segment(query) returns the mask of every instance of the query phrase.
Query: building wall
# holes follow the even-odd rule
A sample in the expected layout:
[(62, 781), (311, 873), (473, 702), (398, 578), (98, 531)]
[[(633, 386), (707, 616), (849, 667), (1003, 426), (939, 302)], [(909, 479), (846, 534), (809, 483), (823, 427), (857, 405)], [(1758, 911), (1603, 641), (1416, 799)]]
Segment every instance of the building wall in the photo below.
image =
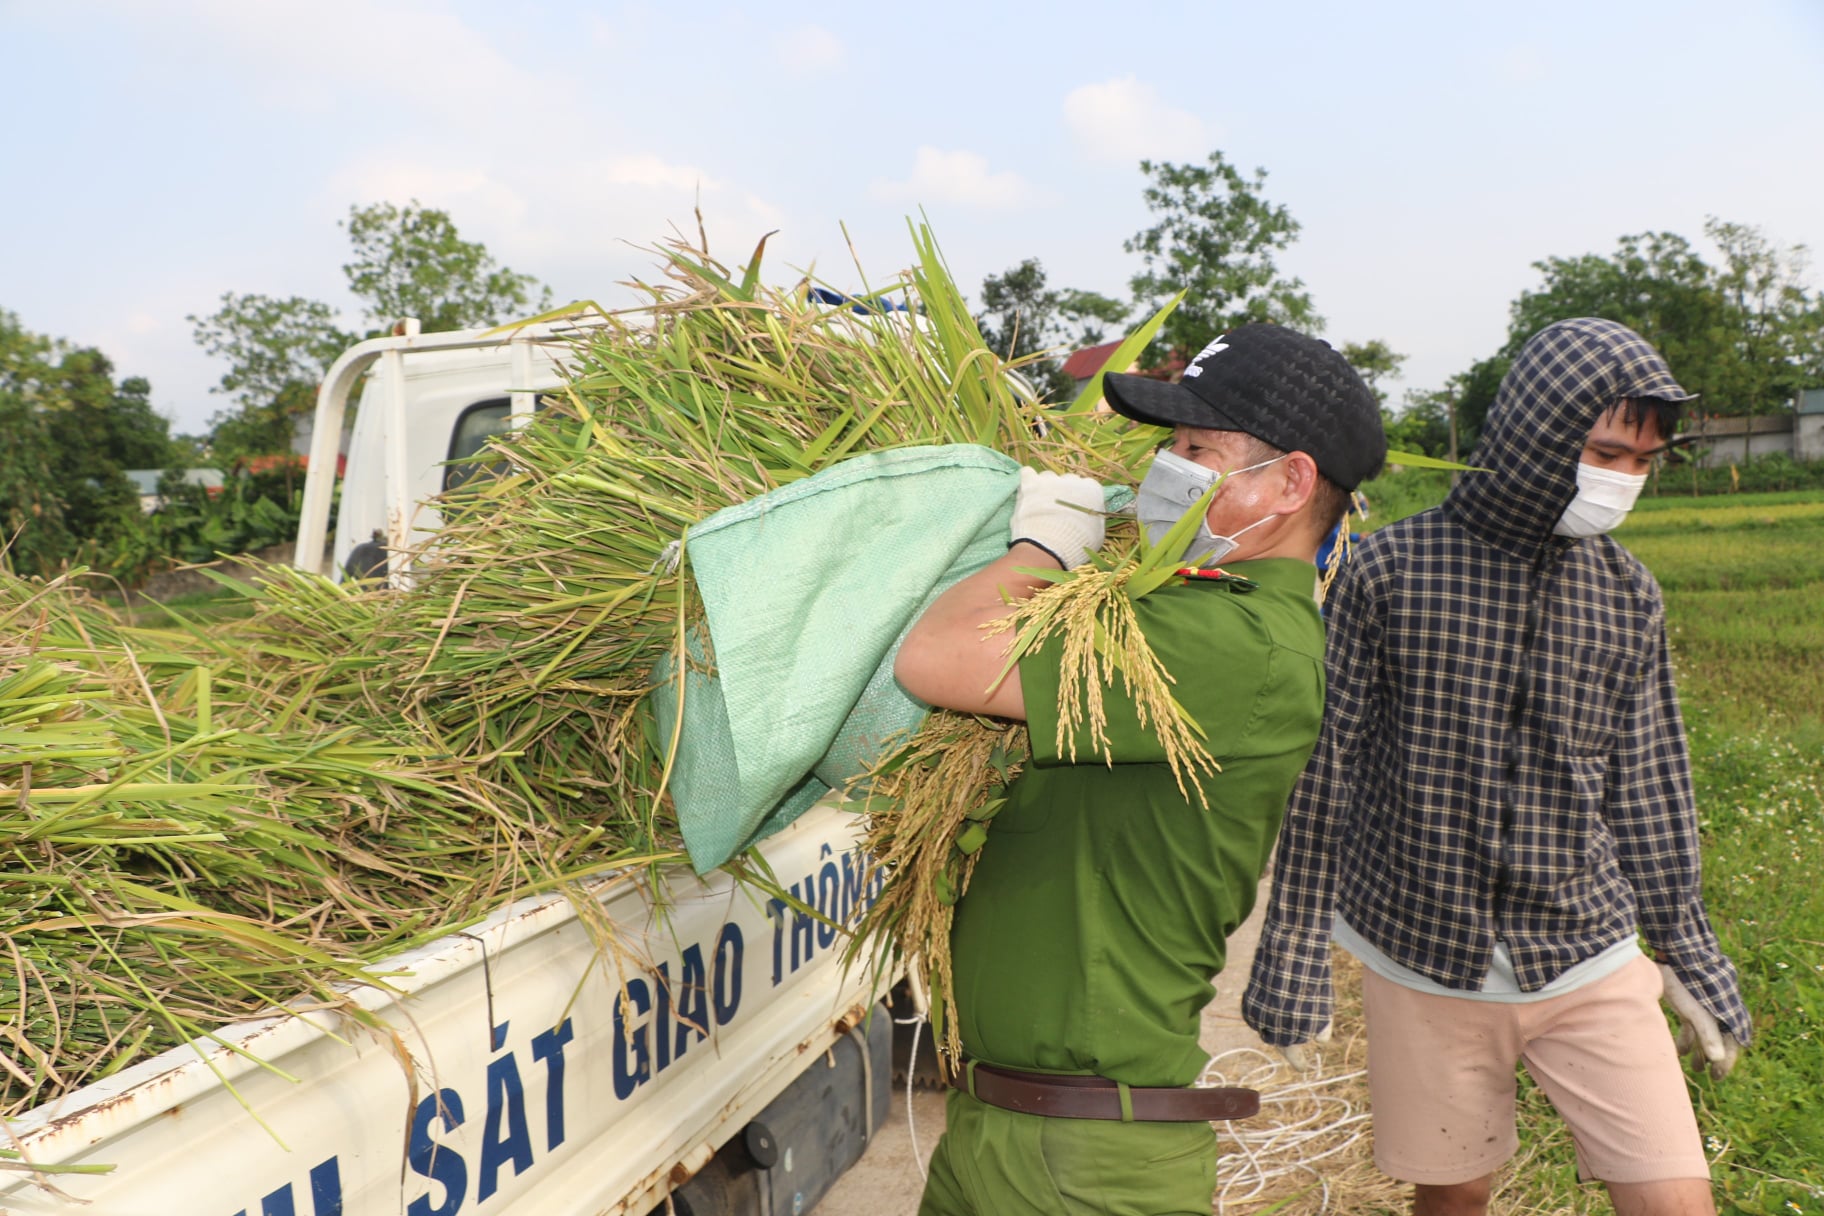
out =
[(1824, 461), (1824, 413), (1798, 415), (1795, 435), (1794, 458), (1800, 461)]
[(1699, 428), (1708, 438), (1700, 447), (1697, 462), (1700, 467), (1725, 467), (1731, 464), (1741, 464), (1766, 455), (1781, 454), (1797, 459), (1793, 417), (1784, 415), (1704, 419)]

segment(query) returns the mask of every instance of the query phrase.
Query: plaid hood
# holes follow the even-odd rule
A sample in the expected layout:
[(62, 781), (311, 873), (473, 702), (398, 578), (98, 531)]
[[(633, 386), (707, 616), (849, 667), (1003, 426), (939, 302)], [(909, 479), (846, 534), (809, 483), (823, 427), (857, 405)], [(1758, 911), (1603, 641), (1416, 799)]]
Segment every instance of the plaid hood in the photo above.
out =
[(1446, 499), (1445, 510), (1471, 532), (1492, 544), (1518, 556), (1530, 556), (1551, 540), (1553, 527), (1576, 493), (1576, 468), (1586, 437), (1605, 409), (1619, 398), (1656, 398), (1671, 401), (1690, 400), (1659, 353), (1635, 332), (1620, 323), (1596, 318), (1581, 318), (1552, 324), (1529, 340), (1502, 383), (1482, 435), (1468, 462), (1480, 471), (1465, 476)]

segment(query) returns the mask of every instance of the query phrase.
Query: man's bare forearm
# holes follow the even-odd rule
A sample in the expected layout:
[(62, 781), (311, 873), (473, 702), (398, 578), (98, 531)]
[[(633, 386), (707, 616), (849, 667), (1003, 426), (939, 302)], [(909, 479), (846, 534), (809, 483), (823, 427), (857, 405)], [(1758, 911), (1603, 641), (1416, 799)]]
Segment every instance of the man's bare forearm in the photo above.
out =
[(1006, 555), (947, 589), (924, 613), (908, 634), (896, 659), (895, 674), (904, 688), (913, 695), (938, 707), (1024, 720), (1025, 712), (1017, 671), (1001, 676), (1013, 638), (1011, 633), (989, 636), (983, 627), (1009, 613), (1008, 600), (1023, 600), (1047, 584), (1047, 580), (1022, 570), (1057, 568), (1058, 562), (1038, 546), (1016, 542)]

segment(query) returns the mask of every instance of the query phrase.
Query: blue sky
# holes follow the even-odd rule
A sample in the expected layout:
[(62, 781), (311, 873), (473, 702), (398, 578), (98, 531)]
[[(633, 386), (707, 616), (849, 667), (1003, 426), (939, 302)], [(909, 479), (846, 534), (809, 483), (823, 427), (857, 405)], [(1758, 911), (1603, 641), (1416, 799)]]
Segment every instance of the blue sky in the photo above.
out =
[(179, 430), (199, 431), (224, 400), (208, 391), (223, 370), (194, 346), (185, 314), (210, 312), (224, 291), (313, 296), (354, 312), (340, 269), (348, 248), (338, 224), (353, 203), (418, 200), (450, 211), (464, 234), (566, 297), (626, 303), (619, 281), (652, 267), (648, 246), (702, 205), (713, 251), (732, 265), (769, 229), (775, 281), (806, 265), (834, 283), (853, 281), (844, 223), (870, 276), (883, 279), (910, 258), (903, 217), (924, 207), (963, 286), (1038, 256), (1054, 284), (1120, 295), (1139, 264), (1121, 242), (1148, 224), (1139, 158), (1192, 161), (1218, 148), (1242, 168), (1265, 167), (1268, 193), (1304, 226), (1281, 266), (1304, 279), (1335, 343), (1381, 338), (1409, 356), (1403, 386), (1431, 388), (1502, 342), (1509, 300), (1537, 281), (1534, 260), (1610, 250), (1624, 233), (1669, 229), (1699, 241), (1706, 215), (1759, 226), (1774, 240), (1824, 251), (1824, 3), (1819, 0), (1459, 2), (1039, 5), (433, 3), (410, 0), (95, 0), (82, 4), (0, 0), (0, 105), (9, 116), (0, 199), (0, 303), (31, 329), (103, 348), (123, 374), (144, 374)]

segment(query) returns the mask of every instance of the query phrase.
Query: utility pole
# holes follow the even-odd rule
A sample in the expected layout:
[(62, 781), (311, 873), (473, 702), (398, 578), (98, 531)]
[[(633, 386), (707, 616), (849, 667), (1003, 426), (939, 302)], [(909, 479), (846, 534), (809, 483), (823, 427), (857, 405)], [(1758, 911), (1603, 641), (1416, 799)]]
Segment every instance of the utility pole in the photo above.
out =
[[(1446, 392), (1447, 421), (1448, 427), (1449, 461), (1453, 464), (1459, 463), (1456, 406), (1456, 392), (1454, 387), (1447, 387)], [(1460, 480), (1460, 472), (1452, 471), (1451, 478), (1453, 487)]]

